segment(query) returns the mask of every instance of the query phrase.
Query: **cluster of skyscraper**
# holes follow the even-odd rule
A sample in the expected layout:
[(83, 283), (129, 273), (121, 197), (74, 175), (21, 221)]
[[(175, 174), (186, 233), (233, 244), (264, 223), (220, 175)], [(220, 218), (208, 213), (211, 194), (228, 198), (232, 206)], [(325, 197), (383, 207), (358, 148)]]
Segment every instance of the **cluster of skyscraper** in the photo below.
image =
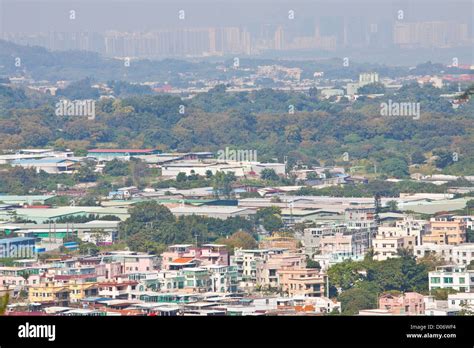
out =
[(296, 28), (289, 25), (262, 25), (258, 28), (247, 29), (236, 26), (206, 27), (187, 27), (160, 29), (149, 31), (66, 32), (43, 32), (32, 34), (13, 32), (0, 33), (0, 38), (20, 44), (37, 45), (54, 50), (82, 50), (93, 51), (113, 57), (157, 57), (214, 56), (229, 54), (256, 54), (269, 50), (317, 50), (332, 51), (341, 48), (383, 48), (388, 47), (415, 48), (419, 47), (440, 48), (467, 46), (472, 45), (472, 39), (469, 34), (468, 24), (444, 21), (372, 23), (351, 18), (347, 19), (342, 18), (333, 22), (320, 19), (314, 24)]

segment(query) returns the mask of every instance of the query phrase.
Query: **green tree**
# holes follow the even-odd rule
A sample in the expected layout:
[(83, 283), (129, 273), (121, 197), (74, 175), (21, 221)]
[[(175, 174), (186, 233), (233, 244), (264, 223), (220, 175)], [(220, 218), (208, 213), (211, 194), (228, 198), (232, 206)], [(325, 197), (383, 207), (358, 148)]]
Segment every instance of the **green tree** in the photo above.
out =
[(350, 260), (346, 260), (341, 263), (336, 264), (330, 267), (328, 270), (329, 281), (331, 285), (343, 291), (347, 290), (351, 288), (360, 281), (362, 281), (364, 278), (361, 271), (364, 270), (364, 264)]
[(310, 268), (321, 269), (321, 266), (319, 262), (314, 260), (313, 260), (307, 256), (306, 261), (306, 268)]
[(437, 158), (435, 162), (435, 163), (437, 167), (442, 169), (450, 165), (454, 162), (453, 160), (453, 156), (451, 152), (444, 150), (435, 150), (437, 151), (433, 151), (433, 154), (438, 157)]
[(445, 301), (448, 299), (448, 295), (457, 293), (457, 291), (455, 289), (449, 288), (440, 289), (442, 288), (438, 289), (435, 289), (431, 290), (431, 295), (437, 300)]
[(105, 166), (104, 169), (104, 173), (115, 177), (121, 176), (125, 176), (129, 175), (129, 164), (125, 161), (117, 159), (113, 159), (112, 161), (108, 161)]
[(187, 177), (185, 173), (183, 172), (179, 172), (176, 178), (176, 181), (179, 182), (185, 182), (187, 179)]
[(223, 195), (227, 198), (229, 198), (232, 192), (232, 183), (236, 181), (236, 178), (234, 173), (232, 172), (226, 173), (218, 171), (212, 178), (212, 184), (214, 192), (215, 195), (218, 196)]
[(91, 88), (92, 81), (88, 78), (86, 78), (72, 83), (64, 89), (58, 89), (56, 93), (59, 96), (64, 96), (72, 100), (79, 99), (98, 99), (100, 94), (96, 88)]
[(74, 175), (74, 177), (77, 181), (82, 182), (95, 182), (97, 179), (97, 175), (94, 171), (92, 163), (85, 163), (80, 166), (78, 170)]
[(215, 242), (226, 245), (229, 251), (233, 252), (235, 248), (252, 249), (257, 248), (257, 242), (253, 236), (246, 232), (242, 231), (238, 231), (230, 236), (229, 238), (220, 238)]
[(79, 247), (79, 251), (81, 255), (88, 255), (95, 256), (99, 253), (100, 249), (96, 244), (92, 243), (80, 243)]
[(263, 226), (265, 230), (269, 232), (273, 232), (281, 229), (284, 225), (281, 216), (281, 209), (277, 207), (273, 206), (272, 207), (268, 207), (258, 210), (256, 216), (256, 221)]
[(424, 265), (429, 273), (430, 270), (431, 271), (435, 271), (438, 266), (440, 266), (445, 265), (445, 261), (444, 261), (435, 253), (431, 253), (429, 254), (417, 259), (418, 264), (420, 265)]
[(460, 308), (461, 306), (461, 309), (458, 314), (458, 315), (463, 316), (474, 316), (474, 306), (468, 301), (461, 301)]
[(414, 151), (416, 152), (412, 153), (411, 158), (412, 164), (422, 164), (426, 161), (426, 157), (424, 156), (423, 152), (419, 151)]
[(357, 93), (362, 95), (365, 94), (384, 94), (385, 92), (385, 87), (382, 83), (376, 82), (377, 83), (373, 83), (365, 85), (359, 88), (358, 87)]
[[(470, 215), (470, 213), (474, 208), (474, 200), (471, 199), (466, 202), (466, 205), (467, 215)], [(474, 241), (474, 238), (473, 239)]]
[(408, 171), (408, 167), (407, 163), (403, 159), (397, 158), (389, 158), (382, 161), (381, 166), (382, 171), (387, 174), (396, 178), (403, 178), (407, 177), (409, 173)]
[(280, 179), (278, 175), (276, 173), (274, 169), (266, 168), (261, 171), (260, 176), (262, 180), (271, 181), (277, 181)]
[(387, 202), (387, 207), (388, 211), (393, 212), (397, 212), (398, 210), (398, 206), (397, 201), (393, 200)]
[(129, 210), (130, 216), (123, 222), (119, 224), (119, 234), (123, 237), (129, 236), (144, 230), (152, 230), (160, 227), (164, 223), (171, 223), (175, 222), (174, 216), (168, 208), (159, 204), (155, 201), (147, 201), (143, 202), (140, 202), (135, 205)]
[(0, 297), (0, 315), (4, 315), (6, 311), (9, 301), (9, 293), (6, 293), (4, 296)]
[(360, 310), (377, 308), (377, 304), (378, 300), (377, 293), (368, 289), (356, 287), (347, 290), (340, 294), (338, 298), (340, 302), (341, 300), (342, 315), (354, 315), (358, 314)]

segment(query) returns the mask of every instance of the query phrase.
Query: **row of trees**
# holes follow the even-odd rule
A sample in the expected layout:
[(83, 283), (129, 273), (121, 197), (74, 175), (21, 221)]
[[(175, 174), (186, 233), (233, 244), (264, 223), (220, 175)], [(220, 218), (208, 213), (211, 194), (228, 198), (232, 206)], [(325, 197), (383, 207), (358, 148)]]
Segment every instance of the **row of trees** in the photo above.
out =
[(405, 292), (412, 291), (426, 294), (428, 291), (428, 273), (433, 266), (433, 260), (422, 260), (418, 263), (413, 256), (402, 252), (400, 257), (396, 258), (391, 258), (384, 261), (376, 261), (372, 259), (370, 254), (362, 261), (356, 261), (348, 260), (330, 267), (328, 272), (330, 287), (330, 296), (336, 296), (341, 302), (342, 314), (349, 315), (358, 314), (359, 310), (377, 308), (378, 304), (378, 298), (382, 293), (391, 291), (400, 292)]
[[(191, 151), (204, 149), (216, 151), (227, 146), (251, 148), (258, 151), (260, 160), (288, 157), (291, 165), (299, 161), (307, 164), (336, 162), (344, 165), (342, 154), (348, 152), (350, 162), (366, 159), (376, 164), (380, 173), (402, 178), (407, 176), (409, 165), (423, 163), (433, 155), (438, 156), (435, 165), (447, 172), (451, 170), (460, 174), (467, 173), (472, 169), (473, 141), (469, 135), (472, 129), (472, 102), (455, 110), (445, 99), (439, 97), (440, 90), (412, 85), (403, 88), (390, 98), (420, 102), (423, 106), (423, 116), (418, 121), (407, 117), (380, 117), (380, 100), (360, 100), (353, 104), (335, 104), (301, 93), (266, 90), (237, 93), (226, 93), (225, 88), (217, 88), (188, 100), (169, 95), (137, 95), (118, 100), (106, 99), (96, 102), (96, 119), (86, 121), (76, 117), (57, 117), (54, 112), (55, 99), (50, 96), (32, 95), (0, 85), (0, 112), (0, 142), (0, 148), (37, 147), (52, 146), (72, 148), (77, 151), (105, 143), (119, 147), (159, 147), (165, 150)], [(289, 113), (289, 104), (294, 107), (295, 113)]]
[(241, 217), (231, 217), (224, 220), (194, 215), (175, 217), (168, 208), (153, 201), (139, 202), (130, 209), (130, 217), (119, 225), (119, 234), (121, 239), (126, 241), (131, 249), (140, 251), (157, 252), (164, 250), (167, 245), (178, 243), (193, 243), (197, 240), (199, 244), (216, 241), (228, 245), (231, 251), (235, 247), (255, 247), (256, 229), (260, 226), (271, 232), (279, 230), (283, 227), (280, 210), (276, 208), (267, 208), (259, 210), (255, 218), (248, 219)]

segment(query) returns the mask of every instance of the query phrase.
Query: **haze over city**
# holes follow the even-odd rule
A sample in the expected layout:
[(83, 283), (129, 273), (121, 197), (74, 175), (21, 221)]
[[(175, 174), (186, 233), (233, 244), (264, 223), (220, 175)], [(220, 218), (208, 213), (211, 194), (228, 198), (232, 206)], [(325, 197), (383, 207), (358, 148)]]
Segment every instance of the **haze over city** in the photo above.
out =
[(0, 0), (0, 348), (52, 345), (90, 347), (145, 346), (227, 347), (324, 346), (377, 347), (403, 345), (442, 347), (472, 346), (474, 309), (474, 2), (470, 0), (176, 0)]
[[(370, 61), (382, 61), (393, 64), (405, 61), (413, 64), (417, 58), (423, 59), (428, 56), (441, 60), (454, 56), (464, 59), (472, 58), (473, 33), (472, 24), (472, 2), (463, 0), (447, 3), (443, 1), (374, 1), (244, 1), (227, 5), (224, 1), (207, 1), (198, 3), (182, 1), (75, 1), (67, 2), (43, 0), (34, 2), (3, 0), (0, 4), (0, 37), (18, 43), (43, 46), (55, 50), (74, 49), (96, 51), (108, 56), (152, 58), (175, 57), (188, 58), (238, 54), (248, 56), (306, 58), (314, 58), (340, 54)], [(392, 58), (397, 52), (404, 57)], [(74, 19), (70, 19), (70, 11), (74, 11)]]

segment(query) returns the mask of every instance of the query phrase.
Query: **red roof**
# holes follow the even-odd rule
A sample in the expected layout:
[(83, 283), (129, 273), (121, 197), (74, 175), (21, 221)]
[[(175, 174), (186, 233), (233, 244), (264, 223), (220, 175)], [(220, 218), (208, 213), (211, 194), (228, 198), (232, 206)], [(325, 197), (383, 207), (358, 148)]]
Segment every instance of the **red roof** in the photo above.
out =
[(154, 149), (92, 149), (88, 151), (91, 152), (95, 152), (114, 153), (146, 153), (154, 151)]
[(183, 257), (182, 258), (178, 258), (172, 261), (172, 263), (187, 263), (193, 261), (191, 260), (195, 260), (193, 258)]

